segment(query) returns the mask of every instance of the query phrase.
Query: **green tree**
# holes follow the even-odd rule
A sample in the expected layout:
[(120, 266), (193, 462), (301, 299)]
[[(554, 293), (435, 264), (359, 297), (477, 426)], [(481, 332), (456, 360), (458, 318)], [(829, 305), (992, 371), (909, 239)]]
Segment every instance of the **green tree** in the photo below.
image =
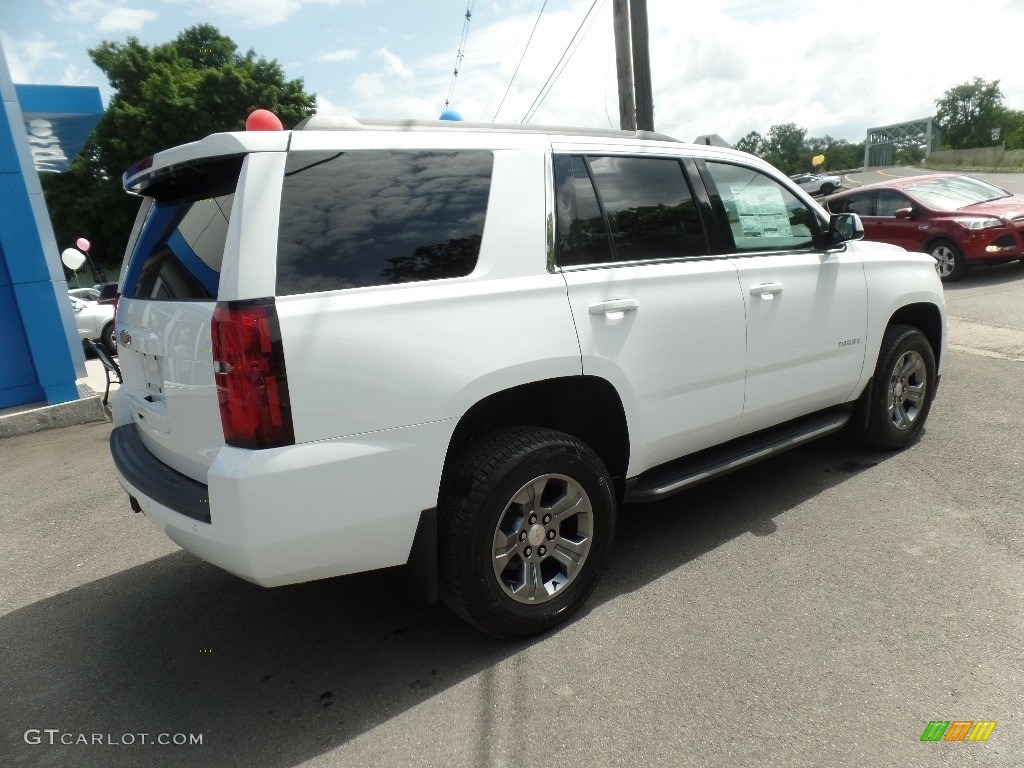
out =
[(786, 174), (793, 174), (801, 171), (810, 170), (809, 158), (805, 159), (804, 142), (806, 134), (806, 130), (792, 123), (773, 125), (769, 130), (765, 143), (763, 158), (767, 161)]
[(1005, 110), (1003, 117), (1002, 129), (1001, 136), (1007, 150), (1015, 150), (1024, 149), (1024, 111), (1014, 110)]
[(66, 173), (44, 178), (44, 190), (60, 248), (66, 247), (81, 235), (93, 241), (93, 254), (110, 267), (120, 262), (139, 202), (121, 189), (121, 174), (135, 162), (165, 148), (200, 139), (210, 133), (243, 129), (248, 114), (259, 107), (273, 111), (288, 129), (315, 111), (315, 95), (305, 93), (302, 79), (287, 80), (278, 61), (257, 57), (252, 49), (241, 55), (235, 43), (209, 24), (188, 27), (171, 42), (147, 47), (131, 36), (123, 43), (106, 41), (89, 51), (92, 60), (106, 75), (115, 92), (96, 130)]
[(935, 118), (943, 132), (943, 143), (953, 149), (964, 149), (994, 145), (991, 134), (993, 128), (1000, 127), (1004, 114), (1003, 97), (998, 80), (986, 81), (977, 76), (973, 82), (963, 83), (947, 90), (941, 98), (936, 101), (937, 109)]
[(765, 149), (765, 140), (763, 136), (756, 131), (751, 131), (736, 142), (735, 147), (738, 150), (743, 151), (761, 157), (763, 156)]
[(823, 137), (813, 137), (806, 140), (805, 147), (805, 169), (811, 168), (811, 159), (818, 155), (824, 155), (825, 162), (820, 171), (828, 170), (837, 171), (858, 168), (863, 164), (864, 142), (853, 144), (845, 139), (836, 139), (828, 135)]

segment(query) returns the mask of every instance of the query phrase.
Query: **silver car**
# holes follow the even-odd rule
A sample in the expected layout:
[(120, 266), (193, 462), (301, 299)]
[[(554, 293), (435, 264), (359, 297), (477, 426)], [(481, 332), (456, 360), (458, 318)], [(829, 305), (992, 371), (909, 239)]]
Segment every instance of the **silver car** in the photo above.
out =
[(82, 340), (88, 339), (102, 343), (111, 355), (117, 355), (117, 347), (114, 332), (114, 306), (109, 304), (99, 304), (94, 301), (86, 301), (69, 295), (75, 317), (79, 335)]

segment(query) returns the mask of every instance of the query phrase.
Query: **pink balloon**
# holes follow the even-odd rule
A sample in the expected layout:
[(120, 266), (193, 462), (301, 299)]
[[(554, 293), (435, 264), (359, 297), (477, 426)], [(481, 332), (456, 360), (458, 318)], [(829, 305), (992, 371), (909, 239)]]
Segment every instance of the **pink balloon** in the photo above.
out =
[(245, 127), (247, 131), (279, 131), (283, 130), (283, 126), (279, 118), (270, 111), (263, 109), (257, 109), (248, 116)]
[(91, 245), (89, 241), (83, 237), (79, 237), (76, 242), (77, 247), (82, 251), (88, 251)]

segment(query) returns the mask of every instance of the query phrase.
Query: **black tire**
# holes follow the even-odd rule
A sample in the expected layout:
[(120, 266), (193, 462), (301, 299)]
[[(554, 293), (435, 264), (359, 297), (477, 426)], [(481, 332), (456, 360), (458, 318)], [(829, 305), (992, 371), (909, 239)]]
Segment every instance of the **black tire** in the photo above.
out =
[(936, 368), (933, 350), (926, 336), (915, 327), (903, 325), (892, 325), (887, 330), (883, 338), (866, 406), (868, 410), (865, 427), (863, 418), (856, 420), (861, 424), (857, 437), (865, 446), (878, 450), (896, 450), (911, 444), (918, 438), (927, 418), (935, 392)]
[(936, 260), (936, 269), (942, 282), (954, 282), (963, 278), (968, 269), (961, 250), (953, 241), (946, 239), (940, 239), (933, 242), (930, 246), (929, 252)]
[(117, 347), (114, 323), (112, 322), (104, 326), (101, 339), (104, 346), (110, 355), (115, 356), (117, 355)]
[(485, 633), (501, 638), (527, 637), (547, 630), (566, 620), (586, 601), (602, 574), (611, 549), (616, 519), (615, 499), (609, 475), (602, 461), (589, 447), (572, 436), (549, 429), (525, 426), (501, 429), (476, 441), (448, 470), (442, 484), (438, 518), (439, 584), (441, 597), (451, 610)]
[(822, 185), (820, 190), (821, 194), (826, 196), (832, 194), (836, 188), (832, 183), (826, 183)]

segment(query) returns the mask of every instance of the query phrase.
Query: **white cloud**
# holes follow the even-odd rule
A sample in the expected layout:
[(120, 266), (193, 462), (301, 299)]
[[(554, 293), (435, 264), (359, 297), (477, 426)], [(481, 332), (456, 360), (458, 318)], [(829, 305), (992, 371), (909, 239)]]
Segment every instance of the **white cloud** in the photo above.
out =
[(323, 62), (342, 62), (355, 60), (358, 56), (358, 51), (354, 49), (342, 49), (319, 55), (316, 60)]
[(316, 113), (319, 115), (351, 115), (351, 111), (339, 105), (334, 103), (320, 94), (316, 94)]
[(389, 72), (404, 78), (411, 78), (413, 74), (412, 70), (406, 65), (405, 65), (401, 59), (386, 48), (380, 48), (375, 51), (376, 55), (384, 60)]
[(87, 28), (94, 28), (101, 33), (124, 32), (139, 32), (145, 25), (158, 19), (160, 15), (156, 11), (126, 7), (123, 0), (75, 0), (65, 5), (50, 1), (50, 5), (55, 15), (59, 15), (77, 25)]
[(69, 85), (95, 85), (94, 78), (87, 72), (74, 64), (69, 64), (63, 68), (63, 76), (60, 84)]
[(364, 73), (357, 76), (352, 83), (351, 89), (358, 98), (364, 101), (374, 101), (388, 92), (388, 90), (377, 74)]
[(12, 80), (16, 83), (35, 83), (41, 81), (40, 69), (56, 61), (63, 63), (69, 61), (69, 56), (62, 52), (58, 43), (39, 34), (27, 40), (17, 40), (4, 31), (0, 33)]
[(190, 5), (204, 17), (220, 17), (240, 22), (245, 26), (251, 28), (260, 28), (273, 26), (282, 23), (301, 8), (302, 4), (299, 0), (165, 0), (172, 3), (184, 3)]
[(122, 8), (112, 8), (104, 14), (96, 24), (96, 28), (102, 33), (119, 32), (138, 32), (147, 24), (159, 18), (159, 14), (149, 10)]

